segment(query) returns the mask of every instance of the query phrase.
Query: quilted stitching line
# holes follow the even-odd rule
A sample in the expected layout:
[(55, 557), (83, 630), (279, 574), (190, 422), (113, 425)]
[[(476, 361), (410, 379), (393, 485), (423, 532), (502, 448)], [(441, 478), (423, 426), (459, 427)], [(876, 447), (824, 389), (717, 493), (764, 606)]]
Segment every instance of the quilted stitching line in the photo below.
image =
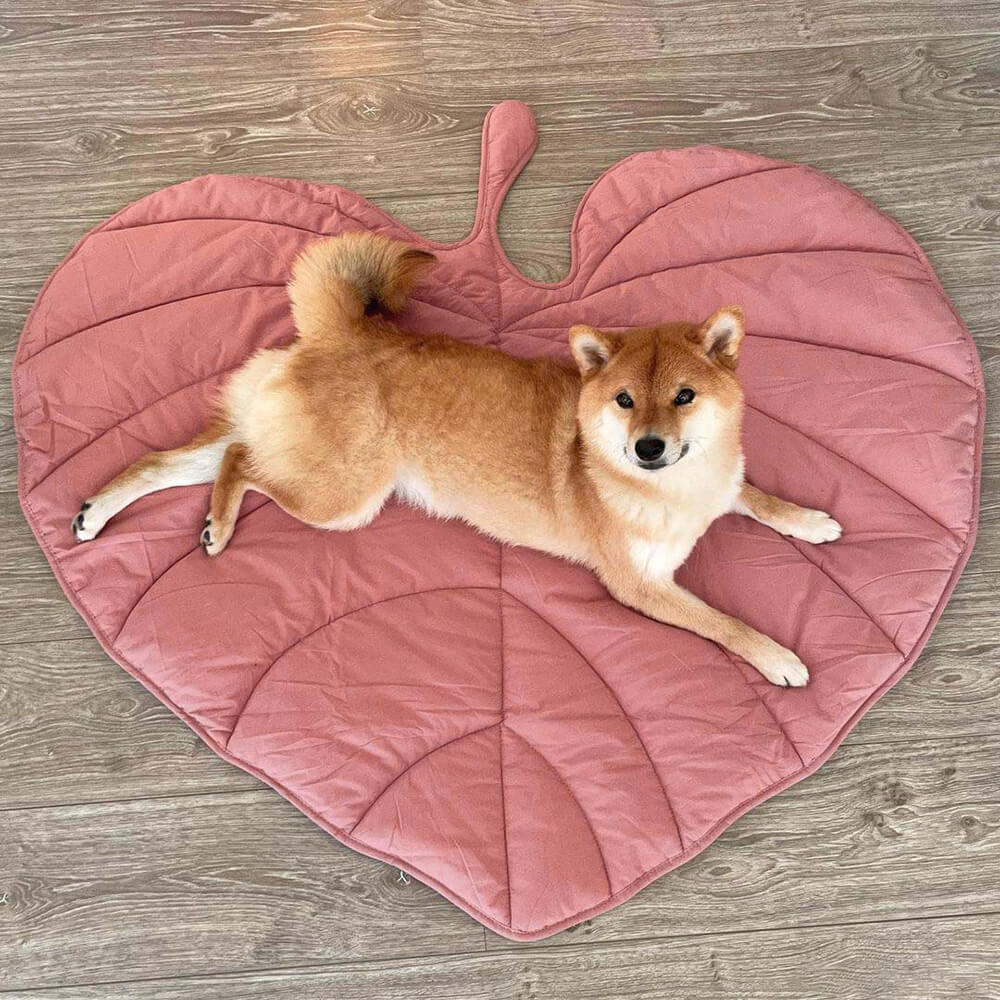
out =
[[(804, 256), (812, 254), (835, 253), (899, 257), (917, 264), (909, 254), (895, 251), (880, 251), (862, 248), (844, 247), (819, 247), (807, 250), (783, 250), (697, 261), (685, 264), (671, 265), (616, 281), (597, 290), (585, 294), (574, 300), (574, 304), (578, 305), (588, 299), (613, 289), (623, 287), (630, 283), (664, 274), (669, 272), (737, 261), (777, 256)], [(550, 304), (529, 312), (518, 318), (515, 322), (523, 322), (550, 310), (563, 307), (566, 302)], [(925, 277), (911, 279), (924, 284), (931, 284)], [(510, 327), (511, 332), (516, 332), (518, 328)]]
[(798, 427), (772, 415), (747, 401), (745, 401), (747, 408), (795, 433), (850, 465), (854, 469), (859, 471), (895, 495), (911, 508), (942, 529), (948, 536), (961, 543), (963, 539), (955, 530), (951, 529), (911, 500), (903, 495), (879, 477)]
[[(337, 234), (285, 222), (281, 222), (264, 218), (252, 218), (232, 215), (210, 216), (197, 216), (175, 217), (154, 220), (111, 228), (107, 232), (111, 234), (125, 233), (151, 227), (178, 223), (195, 222), (227, 222), (247, 224), (252, 224), (289, 229), (318, 236), (331, 236)], [(365, 225), (364, 221), (351, 216), (347, 216), (353, 221), (357, 222), (361, 225)]]
[(894, 364), (917, 368), (928, 372), (971, 389), (975, 388), (972, 384), (952, 374), (919, 362), (894, 356), (887, 356), (829, 343), (824, 343), (797, 338), (769, 335), (749, 331), (746, 335), (752, 339), (765, 340), (781, 343), (790, 343), (820, 349), (838, 351), (889, 362)]
[[(782, 256), (807, 256), (815, 254), (842, 253), (870, 256), (878, 256), (901, 257), (908, 260), (912, 260), (911, 256), (902, 252), (858, 247), (818, 247), (814, 248), (787, 249), (732, 255), (726, 257), (708, 259), (682, 264), (672, 265), (646, 273), (629, 277), (586, 293), (585, 297), (599, 294), (605, 291), (637, 280), (678, 270), (721, 264), (738, 261), (759, 259)], [(926, 283), (925, 279), (912, 278), (922, 283)]]
[(227, 745), (230, 743), (249, 704), (257, 690), (276, 665), (292, 650), (322, 630), (352, 615), (380, 605), (407, 598), (440, 592), (492, 591), (497, 588), (490, 586), (473, 586), (452, 586), (428, 588), (389, 596), (352, 609), (325, 621), (301, 636), (277, 654), (254, 684), (234, 721)]
[[(155, 586), (172, 570), (182, 562), (193, 554), (200, 551), (202, 547), (200, 541), (196, 546), (186, 552), (171, 563), (158, 575), (144, 589), (130, 609), (111, 644), (113, 648), (117, 649), (117, 645), (127, 626), (132, 616)], [(259, 506), (238, 516), (237, 525), (274, 501), (268, 499)]]
[(459, 316), (471, 322), (485, 326), (492, 330), (495, 329), (496, 324), (486, 316), (485, 312), (479, 311), (478, 307), (469, 299), (462, 299), (477, 311), (475, 316), (438, 303), (410, 294), (409, 300), (434, 309), (445, 312), (453, 316)]
[(545, 624), (571, 648), (604, 686), (612, 696), (621, 715), (628, 724), (645, 756), (649, 765), (661, 788), (662, 794), (674, 825), (680, 847), (684, 851), (684, 838), (673, 806), (665, 785), (654, 763), (651, 755), (635, 724), (624, 708), (618, 695), (603, 676), (575, 644), (553, 623), (519, 598), (507, 591), (510, 597)]
[(343, 207), (342, 197), (346, 195), (356, 199), (364, 210), (369, 211), (380, 219), (388, 226), (396, 227), (400, 225), (392, 217), (362, 196), (339, 185), (328, 185), (335, 193), (335, 199), (329, 202), (318, 200), (301, 194), (289, 188), (270, 182), (264, 176), (230, 175), (239, 177), (240, 181), (246, 181), (281, 192), (287, 197), (305, 202), (313, 208), (334, 209), (337, 213), (366, 228), (370, 228), (370, 221), (352, 213)]
[(691, 197), (725, 184), (763, 174), (796, 168), (798, 164), (781, 164), (774, 166), (770, 166), (720, 179), (709, 184), (694, 189), (681, 195), (677, 198), (661, 204), (654, 209), (644, 215), (620, 236), (611, 247), (602, 253), (601, 260), (585, 281), (583, 287), (583, 292), (587, 295), (587, 288), (599, 269), (601, 264), (637, 229), (668, 208), (672, 208)]
[(501, 722), (495, 722), (472, 731), (461, 734), (440, 745), (433, 747), (409, 764), (390, 781), (370, 802), (365, 808), (361, 815), (346, 832), (352, 836), (357, 828), (363, 821), (374, 807), (395, 784), (422, 762), (431, 756), (458, 742), (501, 725)]
[[(333, 208), (341, 214), (363, 226), (368, 225), (367, 221), (342, 208), (339, 203), (327, 202), (308, 197), (273, 181), (258, 175), (240, 175), (211, 174), (199, 176), (162, 190), (170, 190), (192, 185), (207, 178), (228, 180), (259, 185), (277, 191), (292, 199), (306, 202), (312, 207)], [(363, 206), (390, 224), (395, 224), (395, 220), (365, 198), (338, 185), (327, 185), (338, 194), (343, 192), (352, 194)], [(134, 225), (116, 226), (106, 225), (108, 231), (115, 232), (140, 227), (145, 224), (139, 223)], [(115, 222), (131, 208), (139, 202), (126, 206), (107, 222)], [(236, 217), (228, 216), (213, 217), (205, 216), (198, 216), (193, 219), (216, 218), (220, 221)], [(244, 221), (268, 222), (264, 218)], [(291, 180), (292, 184), (300, 184), (304, 182)], [(178, 221), (175, 219), (166, 219), (158, 221)], [(158, 224), (155, 221), (147, 224)]]
[(513, 734), (543, 762), (565, 789), (577, 807), (589, 829), (600, 857), (609, 893), (614, 892), (605, 855), (595, 829), (589, 815), (565, 778), (545, 755), (539, 750), (537, 746), (512, 727), (507, 727), (509, 732)]
[[(257, 219), (233, 216), (196, 216), (164, 219), (111, 229), (107, 232), (119, 233), (159, 225), (164, 225), (182, 222), (197, 222), (206, 221), (262, 224), (269, 227), (289, 229), (322, 238), (339, 235), (339, 233), (313, 229), (275, 220)], [(461, 316), (474, 322), (479, 322), (492, 327), (494, 323), (470, 301), (469, 303), (476, 311), (476, 315), (471, 316), (445, 306), (437, 307), (454, 314)], [(435, 244), (420, 237), (411, 231), (405, 230), (418, 242), (436, 249), (451, 249), (449, 245)], [(329, 206), (370, 231), (374, 231), (370, 225), (363, 220), (351, 215), (335, 206)], [(410, 295), (410, 300), (433, 306), (437, 304)], [(399, 226), (390, 217), (380, 213), (386, 220), (387, 225)], [(67, 336), (84, 331), (79, 330)], [(170, 301), (182, 301), (179, 299)], [(283, 282), (282, 287), (287, 283)]]
[(51, 348), (81, 334), (119, 320), (189, 300), (230, 292), (273, 287), (278, 288), (285, 288), (285, 282), (275, 283), (264, 282), (245, 285), (228, 287), (210, 290), (151, 304), (128, 312), (106, 318), (92, 324), (76, 329), (53, 341), (44, 345), (37, 351), (23, 359), (19, 364), (25, 364), (35, 359)]
[(504, 644), (504, 591), (503, 587), (504, 545), (498, 545), (499, 645), (499, 675), (500, 725), (498, 729), (498, 761), (500, 784), (502, 828), (503, 833), (506, 880), (508, 895), (508, 925), (513, 923), (513, 893), (510, 875), (509, 844), (507, 817), (503, 743), (506, 713), (505, 708), (506, 691), (505, 678), (506, 674)]
[(876, 621), (872, 613), (863, 606), (818, 562), (811, 558), (803, 548), (796, 544), (794, 540), (777, 532), (772, 532), (779, 539), (787, 544), (801, 556), (803, 560), (809, 563), (830, 580), (839, 592), (854, 604), (871, 623), (885, 638), (899, 655), (905, 657), (904, 653), (899, 648), (893, 637)]
[(146, 412), (146, 411), (167, 399), (230, 372), (244, 364), (245, 358), (233, 364), (217, 370), (155, 398), (138, 409), (123, 417), (114, 424), (103, 430), (95, 437), (91, 439), (64, 457), (39, 480), (32, 486), (27, 489), (29, 493), (38, 489), (54, 474), (66, 464), (78, 455), (102, 439), (108, 434)]
[(729, 661), (735, 671), (763, 708), (767, 714), (773, 721), (784, 739), (792, 748), (804, 768), (806, 763), (796, 743), (789, 735), (780, 719), (776, 716), (761, 693), (746, 678), (743, 672), (728, 649), (720, 644), (715, 644), (723, 653)]

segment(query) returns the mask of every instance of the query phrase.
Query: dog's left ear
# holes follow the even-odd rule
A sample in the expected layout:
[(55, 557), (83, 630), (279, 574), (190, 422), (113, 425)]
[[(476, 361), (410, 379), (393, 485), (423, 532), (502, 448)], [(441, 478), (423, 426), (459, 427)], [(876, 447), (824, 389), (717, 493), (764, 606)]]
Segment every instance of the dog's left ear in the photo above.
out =
[(601, 331), (589, 325), (578, 324), (570, 328), (569, 335), (571, 350), (582, 375), (586, 376), (594, 373), (604, 366), (618, 350), (621, 345), (620, 335)]
[(728, 306), (717, 311), (704, 322), (693, 338), (702, 348), (710, 359), (731, 370), (735, 370), (738, 362), (740, 348), (744, 335), (744, 317), (742, 309), (737, 306)]

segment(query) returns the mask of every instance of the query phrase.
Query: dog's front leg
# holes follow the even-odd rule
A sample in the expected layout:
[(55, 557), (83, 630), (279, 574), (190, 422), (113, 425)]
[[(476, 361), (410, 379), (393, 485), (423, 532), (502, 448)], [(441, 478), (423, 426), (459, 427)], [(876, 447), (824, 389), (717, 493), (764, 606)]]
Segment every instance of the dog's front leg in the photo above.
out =
[(773, 684), (787, 686), (804, 686), (809, 680), (808, 669), (794, 653), (742, 622), (715, 609), (673, 582), (649, 582), (626, 571), (603, 575), (605, 584), (616, 599), (650, 617), (668, 624), (684, 628), (721, 645), (745, 659)]
[(745, 482), (733, 508), (734, 512), (748, 516), (782, 534), (816, 544), (833, 541), (841, 537), (842, 531), (841, 525), (824, 511), (806, 508), (765, 493)]

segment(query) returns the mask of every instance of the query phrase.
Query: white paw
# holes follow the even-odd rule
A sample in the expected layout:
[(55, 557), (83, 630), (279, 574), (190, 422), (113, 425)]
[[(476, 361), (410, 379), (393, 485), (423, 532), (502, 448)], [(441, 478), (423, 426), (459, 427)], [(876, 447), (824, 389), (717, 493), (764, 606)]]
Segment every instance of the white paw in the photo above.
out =
[(794, 653), (776, 643), (769, 643), (768, 650), (750, 662), (772, 684), (788, 687), (803, 687), (808, 683), (809, 677), (808, 669)]
[(83, 502), (79, 512), (72, 522), (72, 529), (77, 542), (84, 542), (92, 540), (98, 535), (107, 522), (109, 516), (103, 514), (98, 500), (92, 498)]
[(815, 544), (819, 544), (836, 540), (842, 536), (842, 526), (828, 514), (822, 510), (803, 509), (802, 513), (786, 533), (793, 537)]

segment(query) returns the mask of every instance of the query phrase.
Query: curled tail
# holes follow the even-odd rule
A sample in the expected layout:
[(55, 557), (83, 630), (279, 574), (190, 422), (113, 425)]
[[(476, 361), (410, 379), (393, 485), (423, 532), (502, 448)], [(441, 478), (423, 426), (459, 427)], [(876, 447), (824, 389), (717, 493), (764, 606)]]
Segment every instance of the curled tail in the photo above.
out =
[(312, 243), (296, 260), (289, 289), (293, 315), (300, 338), (317, 340), (324, 339), (346, 325), (355, 325), (376, 308), (381, 307), (390, 312), (401, 309), (413, 287), (436, 258), (429, 252), (373, 233), (354, 232)]

